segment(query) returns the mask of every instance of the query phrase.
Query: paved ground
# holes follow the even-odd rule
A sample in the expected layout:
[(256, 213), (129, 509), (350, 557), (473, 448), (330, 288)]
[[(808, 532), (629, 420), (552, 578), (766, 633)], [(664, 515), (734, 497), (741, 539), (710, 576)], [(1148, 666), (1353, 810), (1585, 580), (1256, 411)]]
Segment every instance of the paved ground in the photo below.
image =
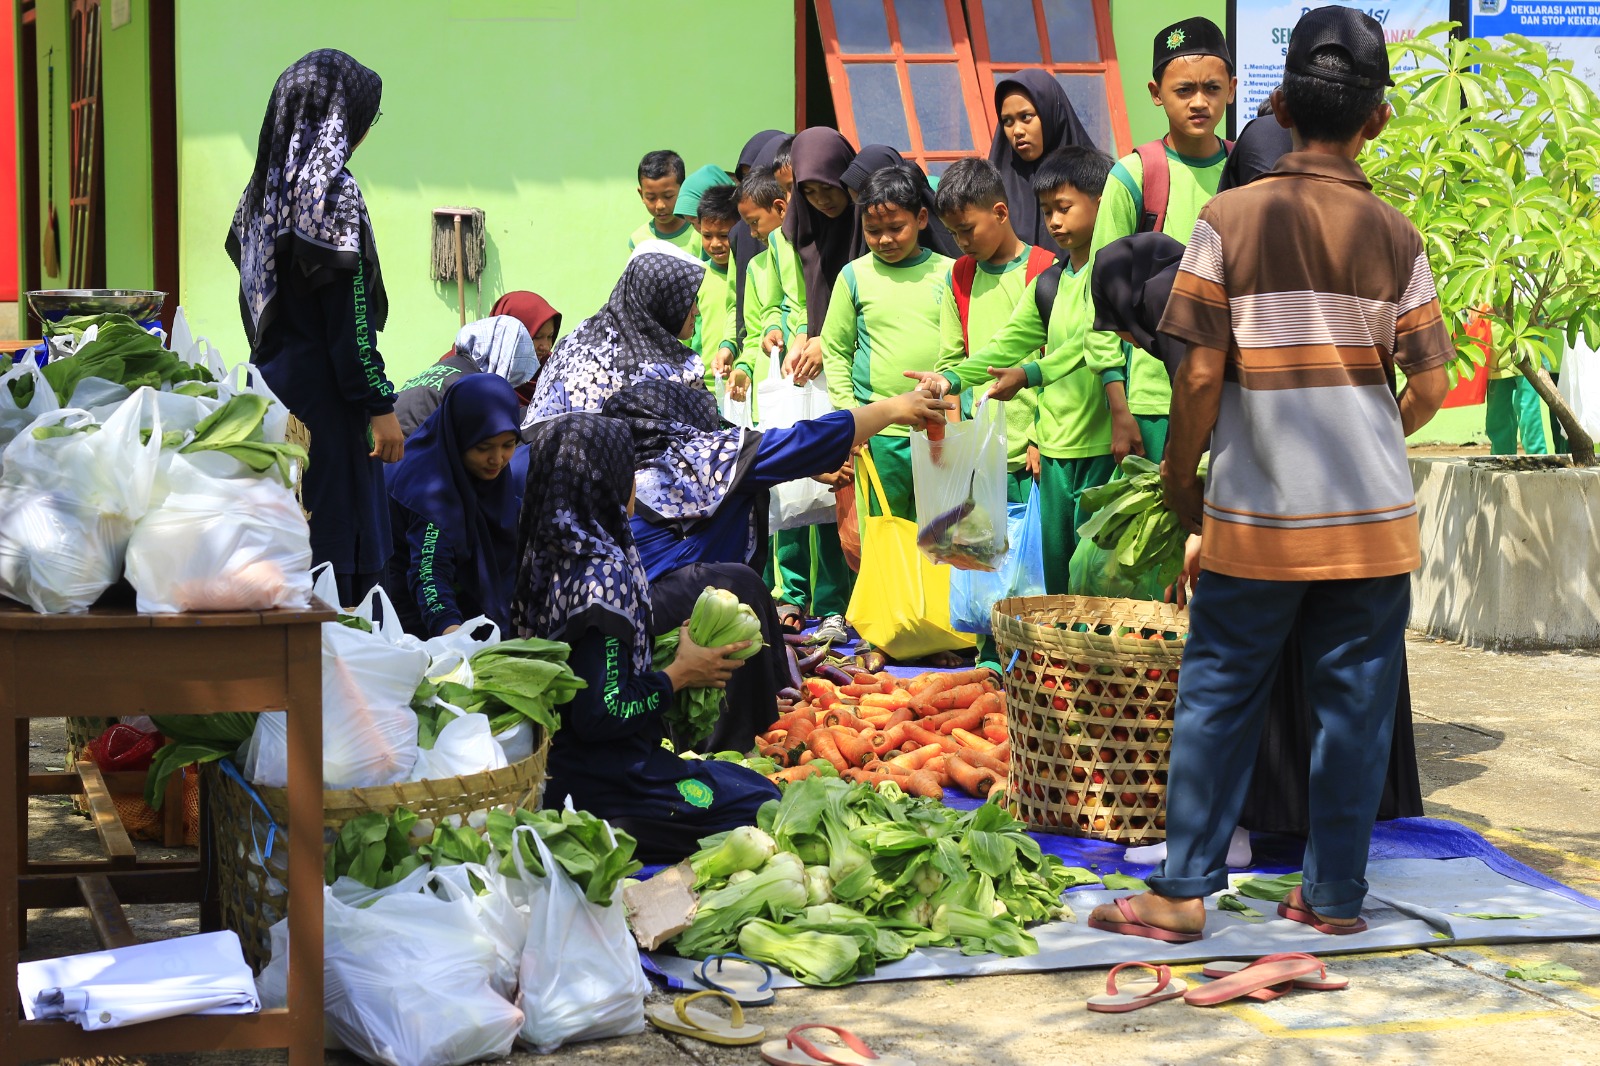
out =
[[(776, 1034), (806, 1020), (848, 1025), (876, 1046), (930, 1065), (1044, 1066), (1077, 1058), (1120, 1063), (1467, 1063), (1476, 1058), (1541, 1064), (1600, 1063), (1600, 942), (1411, 951), (1339, 958), (1338, 969), (1354, 981), (1346, 993), (1295, 994), (1268, 1005), (1204, 1010), (1168, 1003), (1123, 1017), (1088, 1014), (1081, 1003), (1103, 985), (1103, 971), (863, 985), (841, 990), (785, 990), (776, 1005), (751, 1014)], [(1495, 654), (1414, 637), (1410, 648), (1418, 749), (1429, 813), (1470, 824), (1522, 861), (1600, 897), (1600, 715), (1600, 654)], [(568, 1048), (546, 1059), (518, 1052), (514, 1063), (729, 1064), (760, 1061), (753, 1049), (721, 1049), (651, 1034)], [(33, 915), (31, 956), (91, 949), (81, 911)], [(35, 848), (67, 849), (91, 831), (41, 799)], [(1504, 978), (1509, 965), (1550, 960), (1562, 962), (1584, 975), (1581, 984), (1525, 984)], [(182, 908), (145, 908), (140, 919), (152, 936), (192, 930), (193, 914)], [(60, 726), (36, 725), (36, 764), (59, 766)], [(221, 1057), (156, 1056), (146, 1066), (195, 1066)], [(227, 1058), (231, 1066), (263, 1066), (282, 1058), (241, 1054)], [(417, 1005), (419, 1010), (449, 1011), (443, 1002)], [(356, 1060), (330, 1054), (341, 1065)]]

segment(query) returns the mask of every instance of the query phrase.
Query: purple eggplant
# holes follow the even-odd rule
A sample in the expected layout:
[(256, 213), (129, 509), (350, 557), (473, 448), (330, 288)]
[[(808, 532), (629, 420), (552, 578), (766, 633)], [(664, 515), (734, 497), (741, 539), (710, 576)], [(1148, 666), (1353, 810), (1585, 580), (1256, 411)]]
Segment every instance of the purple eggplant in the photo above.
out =
[(813, 673), (821, 666), (828, 652), (828, 646), (824, 645), (811, 651), (803, 657), (798, 659), (798, 667), (802, 674)]
[(850, 685), (854, 683), (854, 679), (843, 671), (834, 666), (824, 663), (816, 668), (813, 675), (818, 678), (829, 681), (837, 685)]
[(783, 659), (787, 675), (787, 682), (790, 689), (799, 690), (803, 684), (803, 675), (796, 650), (786, 646), (783, 650)]
[(792, 704), (802, 702), (805, 698), (803, 693), (798, 688), (790, 687), (779, 690), (776, 697), (781, 701), (787, 701)]
[(798, 633), (783, 633), (783, 640), (786, 645), (795, 646), (805, 646), (809, 643), (808, 639), (804, 634)]

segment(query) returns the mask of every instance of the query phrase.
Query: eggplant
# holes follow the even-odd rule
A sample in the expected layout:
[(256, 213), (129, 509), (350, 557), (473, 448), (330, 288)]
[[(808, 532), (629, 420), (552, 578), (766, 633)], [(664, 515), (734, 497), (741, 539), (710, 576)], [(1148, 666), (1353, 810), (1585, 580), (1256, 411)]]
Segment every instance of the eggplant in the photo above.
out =
[(792, 648), (786, 646), (783, 650), (783, 660), (786, 670), (788, 688), (798, 691), (803, 685), (803, 675), (799, 662), (797, 652)]
[(829, 646), (825, 645), (809, 652), (807, 655), (798, 659), (797, 665), (802, 674), (809, 672), (815, 672), (818, 667), (822, 665), (828, 651)]
[(882, 651), (870, 650), (856, 657), (865, 672), (875, 674), (887, 669), (887, 660)]
[(854, 678), (834, 666), (825, 663), (818, 666), (814, 672), (814, 676), (831, 682), (837, 685), (850, 685), (854, 683)]
[(788, 687), (778, 691), (777, 698), (781, 701), (787, 701), (792, 704), (802, 702), (805, 698), (802, 692), (798, 688), (792, 687)]
[(783, 634), (783, 641), (786, 645), (793, 646), (804, 646), (808, 644), (808, 639), (804, 634), (787, 632)]

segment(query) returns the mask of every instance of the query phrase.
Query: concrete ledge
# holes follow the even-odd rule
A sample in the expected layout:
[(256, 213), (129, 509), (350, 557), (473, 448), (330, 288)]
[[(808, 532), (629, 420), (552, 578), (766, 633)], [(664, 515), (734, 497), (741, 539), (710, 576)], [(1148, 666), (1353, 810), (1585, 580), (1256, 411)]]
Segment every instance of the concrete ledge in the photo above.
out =
[(1455, 458), (1412, 458), (1410, 462), (1419, 510), (1422, 565), (1413, 576), (1411, 627), (1438, 636), (1496, 650), (1600, 647), (1600, 469), (1547, 468), (1525, 469), (1539, 460), (1502, 461)]

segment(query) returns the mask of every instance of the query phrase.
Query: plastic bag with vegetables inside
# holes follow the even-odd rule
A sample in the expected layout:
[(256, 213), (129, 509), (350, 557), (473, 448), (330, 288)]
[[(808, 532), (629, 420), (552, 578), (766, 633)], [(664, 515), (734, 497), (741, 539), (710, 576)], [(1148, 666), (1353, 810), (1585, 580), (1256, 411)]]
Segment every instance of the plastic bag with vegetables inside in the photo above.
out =
[(919, 548), (936, 563), (945, 563), (962, 570), (995, 571), (1005, 559), (1008, 550), (1007, 519), (1007, 446), (1005, 422), (997, 402), (981, 403), (971, 419), (945, 427), (942, 441), (932, 441), (924, 432), (911, 433), (911, 453)]

